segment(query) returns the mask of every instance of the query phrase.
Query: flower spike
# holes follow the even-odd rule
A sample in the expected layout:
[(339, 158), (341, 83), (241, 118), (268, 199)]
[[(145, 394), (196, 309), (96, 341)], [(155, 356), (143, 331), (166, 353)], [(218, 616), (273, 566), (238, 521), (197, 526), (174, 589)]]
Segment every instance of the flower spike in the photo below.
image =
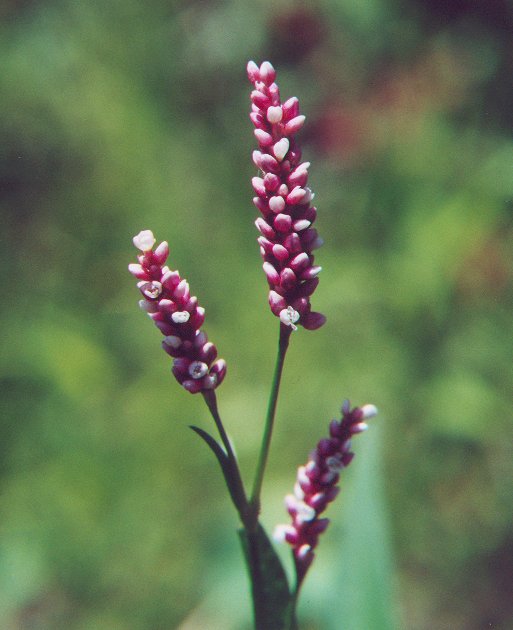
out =
[(366, 420), (377, 415), (377, 408), (373, 405), (369, 404), (351, 409), (347, 399), (342, 406), (342, 419), (332, 421), (329, 427), (330, 437), (320, 440), (316, 448), (310, 455), (308, 462), (298, 468), (297, 479), (293, 494), (286, 496), (285, 503), (287, 510), (292, 519), (292, 524), (279, 525), (275, 528), (274, 537), (277, 541), (286, 541), (292, 548), (299, 586), (314, 558), (314, 550), (318, 543), (319, 535), (328, 528), (329, 518), (318, 518), (339, 493), (338, 481), (341, 471), (350, 464), (354, 455), (350, 450), (352, 436), (367, 429)]
[(162, 347), (174, 360), (172, 371), (178, 382), (191, 393), (197, 393), (215, 389), (223, 381), (226, 371), (226, 362), (222, 359), (216, 360), (217, 350), (214, 344), (208, 341), (207, 335), (201, 329), (205, 316), (205, 311), (198, 303), (197, 298), (190, 295), (189, 286), (186, 280), (182, 279), (177, 271), (172, 271), (165, 265), (169, 252), (168, 242), (163, 242), (153, 250), (156, 241), (151, 230), (143, 230), (133, 239), (134, 245), (142, 252), (138, 257), (139, 264), (129, 264), (129, 270), (139, 281), (137, 285), (144, 298), (138, 303), (154, 322), (164, 336)]
[(248, 78), (255, 88), (251, 93), (252, 109), (250, 117), (255, 127), (254, 133), (260, 148), (253, 152), (253, 160), (262, 175), (253, 178), (252, 182), (256, 195), (253, 202), (262, 215), (254, 222), (261, 235), (258, 240), (262, 257), (264, 261), (263, 267), (270, 287), (269, 302), (272, 311), (284, 324), (296, 330), (296, 323), (311, 331), (320, 327), (327, 321), (324, 315), (311, 311), (310, 298), (318, 283), (318, 277), (321, 267), (314, 265), (313, 250), (321, 246), (323, 241), (312, 226), (316, 218), (317, 210), (311, 205), (314, 195), (307, 186), (309, 162), (301, 162), (301, 150), (295, 138), (305, 121), (305, 116), (299, 114), (299, 102), (295, 96), (282, 103), (278, 86), (275, 82), (276, 73), (272, 65), (266, 61), (259, 66), (251, 60), (247, 66)]

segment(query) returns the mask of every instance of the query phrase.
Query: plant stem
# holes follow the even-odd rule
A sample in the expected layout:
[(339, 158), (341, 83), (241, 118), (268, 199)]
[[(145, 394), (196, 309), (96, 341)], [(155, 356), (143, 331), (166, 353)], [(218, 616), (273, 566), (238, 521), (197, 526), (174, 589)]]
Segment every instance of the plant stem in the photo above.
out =
[(278, 611), (274, 612), (273, 584), (268, 583), (270, 577), (268, 573), (270, 560), (269, 553), (276, 557), (274, 563), (274, 572), (283, 571), (283, 578), (280, 574), (278, 581), (286, 591), (280, 596), (283, 601), (289, 601), (290, 621), (291, 630), (297, 630), (295, 614), (295, 598), (291, 602), (284, 572), (280, 562), (272, 550), (270, 543), (264, 543), (263, 538), (267, 539), (259, 523), (260, 497), (265, 469), (269, 453), (281, 378), (286, 354), (292, 329), (280, 323), (280, 332), (278, 350), (261, 447), (255, 475), (251, 500), (248, 502), (236, 458), (218, 412), (216, 396), (214, 391), (203, 392), (203, 396), (213, 418), (226, 451), (234, 487), (232, 497), (243, 524), (245, 535), (245, 550), (251, 581), (256, 630), (284, 630), (285, 619), (279, 619)]
[(289, 611), (290, 611), (289, 618), (289, 630), (298, 630), (297, 609), (298, 591), (295, 591), (291, 596), (289, 606), (290, 606)]
[(280, 333), (277, 358), (269, 401), (263, 437), (253, 487), (250, 503), (251, 512), (253, 516), (255, 527), (260, 509), (260, 497), (265, 469), (269, 453), (281, 378), (285, 358), (292, 329), (280, 323)]
[(236, 457), (229, 439), (226, 432), (218, 411), (216, 395), (214, 390), (203, 391), (203, 396), (206, 403), (213, 418), (226, 451), (230, 466), (232, 479), (233, 480), (236, 500), (235, 506), (239, 513), (242, 522), (246, 528), (247, 522), (249, 506), (244, 486), (238, 465)]
[(289, 607), (289, 616), (290, 630), (298, 630), (297, 611), (297, 605), (299, 596), (299, 592), (302, 584), (302, 577), (300, 580), (298, 575), (295, 586), (291, 593)]

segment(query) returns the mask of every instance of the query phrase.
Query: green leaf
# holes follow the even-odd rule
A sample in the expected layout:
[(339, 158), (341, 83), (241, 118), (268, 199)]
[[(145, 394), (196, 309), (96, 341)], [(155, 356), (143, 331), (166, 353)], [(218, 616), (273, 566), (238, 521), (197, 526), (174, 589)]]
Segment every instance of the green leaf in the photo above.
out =
[(234, 478), (232, 472), (230, 462), (226, 453), (217, 441), (206, 431), (194, 425), (190, 425), (190, 428), (198, 434), (202, 438), (212, 451), (216, 457), (221, 467), (230, 495), (235, 506), (238, 507), (239, 501)]
[(264, 529), (259, 523), (256, 532), (239, 531), (251, 582), (255, 619), (255, 630), (286, 630), (291, 626), (289, 621), (291, 598), (286, 575), (282, 565)]
[[(356, 457), (346, 472), (352, 478), (345, 488), (344, 525), (339, 545), (340, 558), (333, 557), (331, 561), (336, 560), (336, 572), (332, 578), (334, 583), (340, 585), (338, 601), (333, 599), (333, 617), (342, 610), (345, 620), (344, 629), (349, 630), (358, 630), (362, 628), (385, 630), (396, 630), (401, 627), (396, 615), (394, 591), (394, 568), (389, 528), (383, 489), (384, 476), (381, 467), (381, 453), (386, 419), (382, 415), (355, 447)], [(335, 623), (332, 628), (340, 628)]]

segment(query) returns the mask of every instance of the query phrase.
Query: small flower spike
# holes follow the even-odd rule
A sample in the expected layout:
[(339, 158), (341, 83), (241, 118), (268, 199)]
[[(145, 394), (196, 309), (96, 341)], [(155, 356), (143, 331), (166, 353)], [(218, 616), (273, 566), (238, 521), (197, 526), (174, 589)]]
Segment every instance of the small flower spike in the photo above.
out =
[(314, 265), (313, 251), (324, 243), (313, 227), (317, 211), (311, 204), (314, 196), (307, 184), (309, 162), (301, 162), (301, 150), (294, 137), (305, 122), (305, 116), (299, 114), (299, 102), (295, 96), (282, 103), (278, 86), (275, 82), (276, 73), (272, 65), (266, 61), (259, 67), (251, 60), (247, 67), (248, 76), (255, 89), (251, 93), (252, 109), (250, 117), (255, 127), (254, 133), (259, 147), (253, 154), (253, 160), (260, 172), (260, 176), (254, 177), (252, 183), (256, 195), (253, 202), (262, 215), (254, 222), (261, 235), (258, 240), (263, 261), (263, 268), (270, 286), (269, 301), (272, 312), (286, 325), (296, 330), (295, 322), (309, 330), (320, 328), (327, 321), (324, 315), (311, 311), (310, 297), (318, 285), (321, 267)]
[(181, 278), (178, 271), (172, 271), (165, 265), (169, 252), (168, 242), (163, 242), (153, 250), (156, 241), (151, 230), (144, 230), (133, 238), (134, 245), (142, 252), (138, 257), (139, 264), (129, 264), (129, 270), (139, 281), (137, 285), (144, 298), (139, 302), (141, 309), (146, 312), (164, 336), (162, 347), (174, 359), (172, 371), (179, 383), (192, 394), (214, 389), (223, 381), (226, 371), (226, 363), (222, 358), (216, 361), (217, 350), (214, 344), (208, 341), (206, 333), (200, 330), (205, 317), (205, 310), (198, 305), (197, 298), (190, 295), (189, 286), (186, 280)]
[(321, 440), (311, 455), (306, 465), (299, 467), (293, 495), (288, 495), (284, 501), (292, 520), (291, 524), (277, 526), (274, 533), (275, 540), (287, 542), (292, 547), (298, 580), (300, 585), (314, 557), (314, 550), (318, 543), (318, 536), (326, 530), (330, 519), (318, 517), (334, 499), (339, 491), (338, 485), (340, 472), (351, 463), (354, 455), (350, 450), (352, 436), (367, 429), (366, 420), (377, 415), (377, 408), (370, 404), (350, 409), (350, 402), (345, 400), (342, 407), (342, 420), (333, 420), (329, 426), (330, 437)]

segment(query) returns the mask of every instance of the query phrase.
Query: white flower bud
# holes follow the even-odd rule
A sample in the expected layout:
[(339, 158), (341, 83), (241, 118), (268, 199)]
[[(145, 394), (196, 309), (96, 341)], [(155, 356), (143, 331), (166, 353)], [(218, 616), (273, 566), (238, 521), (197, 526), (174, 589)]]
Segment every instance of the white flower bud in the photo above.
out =
[(275, 143), (273, 147), (273, 151), (276, 158), (279, 162), (283, 161), (289, 149), (290, 144), (288, 138), (283, 138)]
[(367, 404), (360, 408), (362, 409), (361, 410), (363, 415), (361, 416), (365, 419), (368, 419), (376, 416), (378, 412), (378, 410), (376, 406), (372, 404)]
[(133, 238), (133, 242), (136, 248), (137, 248), (144, 252), (151, 250), (156, 241), (153, 234), (152, 230), (143, 230), (137, 235)]
[(283, 109), (279, 106), (270, 106), (267, 110), (267, 118), (270, 123), (274, 124), (278, 123), (282, 120), (283, 114)]
[(186, 311), (177, 311), (171, 315), (171, 318), (174, 323), (179, 324), (185, 323), (189, 320), (190, 316), (190, 313)]

